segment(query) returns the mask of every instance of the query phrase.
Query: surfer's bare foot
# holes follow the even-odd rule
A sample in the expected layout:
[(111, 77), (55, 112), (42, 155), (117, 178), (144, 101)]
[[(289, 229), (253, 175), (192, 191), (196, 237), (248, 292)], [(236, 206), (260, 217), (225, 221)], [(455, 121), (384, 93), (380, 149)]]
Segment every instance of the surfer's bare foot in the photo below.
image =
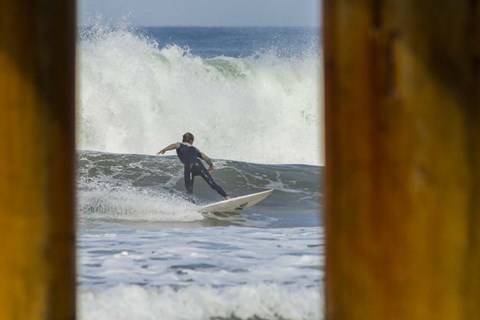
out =
[(226, 200), (232, 199), (231, 198), (230, 196), (226, 196), (225, 199)]

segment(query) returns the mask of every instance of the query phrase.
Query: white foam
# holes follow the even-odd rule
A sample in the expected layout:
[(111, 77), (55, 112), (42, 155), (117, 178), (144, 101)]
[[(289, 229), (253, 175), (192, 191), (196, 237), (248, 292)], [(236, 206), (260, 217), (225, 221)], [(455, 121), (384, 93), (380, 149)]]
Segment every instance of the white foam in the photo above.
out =
[(217, 288), (206, 286), (192, 286), (175, 290), (169, 287), (165, 287), (157, 289), (148, 289), (133, 285), (120, 285), (103, 291), (85, 290), (79, 293), (79, 318), (91, 320), (118, 319), (134, 319), (138, 320), (147, 319), (177, 320), (207, 320), (216, 317), (227, 319), (234, 316), (240, 319), (251, 319), (255, 317), (263, 319), (289, 319), (293, 320), (322, 319), (323, 305), (319, 288), (301, 288), (293, 286), (282, 286), (274, 284), (259, 284), (257, 285), (241, 285), (225, 288)]
[[(260, 163), (299, 163), (323, 165), (322, 122), (320, 62), (318, 55), (289, 58), (280, 58), (268, 52), (252, 58), (236, 58), (220, 57), (213, 59), (204, 59), (190, 54), (188, 50), (175, 46), (163, 46), (126, 29), (111, 30), (98, 25), (92, 35), (79, 43), (79, 104), (77, 119), (79, 149), (121, 153), (153, 154), (168, 144), (178, 141), (184, 132), (191, 131), (196, 135), (196, 145), (212, 158), (227, 159)], [(227, 69), (219, 65), (227, 64)]]

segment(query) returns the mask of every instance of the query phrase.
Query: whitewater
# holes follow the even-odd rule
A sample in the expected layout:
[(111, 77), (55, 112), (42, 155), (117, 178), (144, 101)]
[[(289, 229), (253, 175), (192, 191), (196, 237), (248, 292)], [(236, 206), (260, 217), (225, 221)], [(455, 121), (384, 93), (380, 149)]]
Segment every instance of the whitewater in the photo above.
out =
[(195, 134), (197, 146), (212, 158), (261, 163), (287, 163), (323, 165), (323, 128), (320, 67), (318, 50), (308, 48), (296, 55), (280, 56), (278, 46), (257, 51), (253, 48), (247, 56), (230, 56), (220, 55), (212, 57), (197, 55), (187, 46), (180, 46), (170, 39), (153, 39), (139, 32), (127, 28), (113, 29), (99, 24), (82, 32), (79, 48), (79, 90), (77, 118), (78, 138), (77, 144), (79, 149), (119, 153), (153, 154), (168, 144), (179, 140), (184, 132), (190, 131)]
[[(244, 320), (314, 320), (323, 318), (324, 234), (321, 215), (322, 207), (323, 147), (319, 35), (317, 30), (301, 28), (146, 28), (115, 27), (96, 24), (81, 29), (78, 47), (77, 170), (77, 255), (78, 311), (79, 319)], [(200, 214), (198, 207), (222, 199), (199, 178), (195, 179), (193, 200), (185, 195), (182, 164), (172, 152), (162, 156), (154, 155), (164, 146), (179, 141), (186, 130), (195, 134), (195, 145), (214, 161), (214, 180), (233, 197), (271, 189), (273, 193), (261, 203), (236, 214), (215, 213)]]

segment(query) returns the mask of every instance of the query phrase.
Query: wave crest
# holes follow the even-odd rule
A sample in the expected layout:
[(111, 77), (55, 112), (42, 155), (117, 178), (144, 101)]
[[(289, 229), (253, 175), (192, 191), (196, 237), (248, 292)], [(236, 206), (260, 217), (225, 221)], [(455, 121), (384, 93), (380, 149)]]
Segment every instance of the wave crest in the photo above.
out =
[(79, 130), (78, 145), (81, 150), (94, 150), (107, 152), (152, 154), (168, 144), (179, 140), (183, 132), (190, 131), (196, 135), (199, 148), (211, 157), (261, 163), (284, 163), (323, 164), (323, 149), (320, 125), (323, 121), (320, 105), (321, 98), (320, 67), (319, 58), (317, 54), (294, 57), (278, 57), (274, 51), (267, 51), (243, 58), (221, 56), (212, 58), (204, 58), (191, 54), (189, 48), (176, 45), (162, 45), (156, 41), (128, 28), (110, 28), (98, 25), (83, 32), (79, 46), (80, 90), (77, 126)]

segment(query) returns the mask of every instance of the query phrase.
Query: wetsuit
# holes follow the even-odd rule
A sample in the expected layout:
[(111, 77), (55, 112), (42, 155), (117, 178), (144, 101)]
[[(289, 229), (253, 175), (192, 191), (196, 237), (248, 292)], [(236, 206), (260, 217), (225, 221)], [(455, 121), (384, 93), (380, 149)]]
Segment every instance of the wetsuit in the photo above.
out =
[(201, 176), (210, 187), (218, 192), (222, 197), (227, 197), (226, 193), (218, 184), (217, 185), (208, 171), (200, 160), (200, 158), (207, 162), (210, 167), (214, 167), (212, 161), (204, 154), (190, 144), (183, 142), (173, 144), (164, 149), (166, 151), (176, 149), (177, 155), (184, 165), (184, 180), (186, 189), (188, 194), (192, 194), (193, 190), (194, 176)]

